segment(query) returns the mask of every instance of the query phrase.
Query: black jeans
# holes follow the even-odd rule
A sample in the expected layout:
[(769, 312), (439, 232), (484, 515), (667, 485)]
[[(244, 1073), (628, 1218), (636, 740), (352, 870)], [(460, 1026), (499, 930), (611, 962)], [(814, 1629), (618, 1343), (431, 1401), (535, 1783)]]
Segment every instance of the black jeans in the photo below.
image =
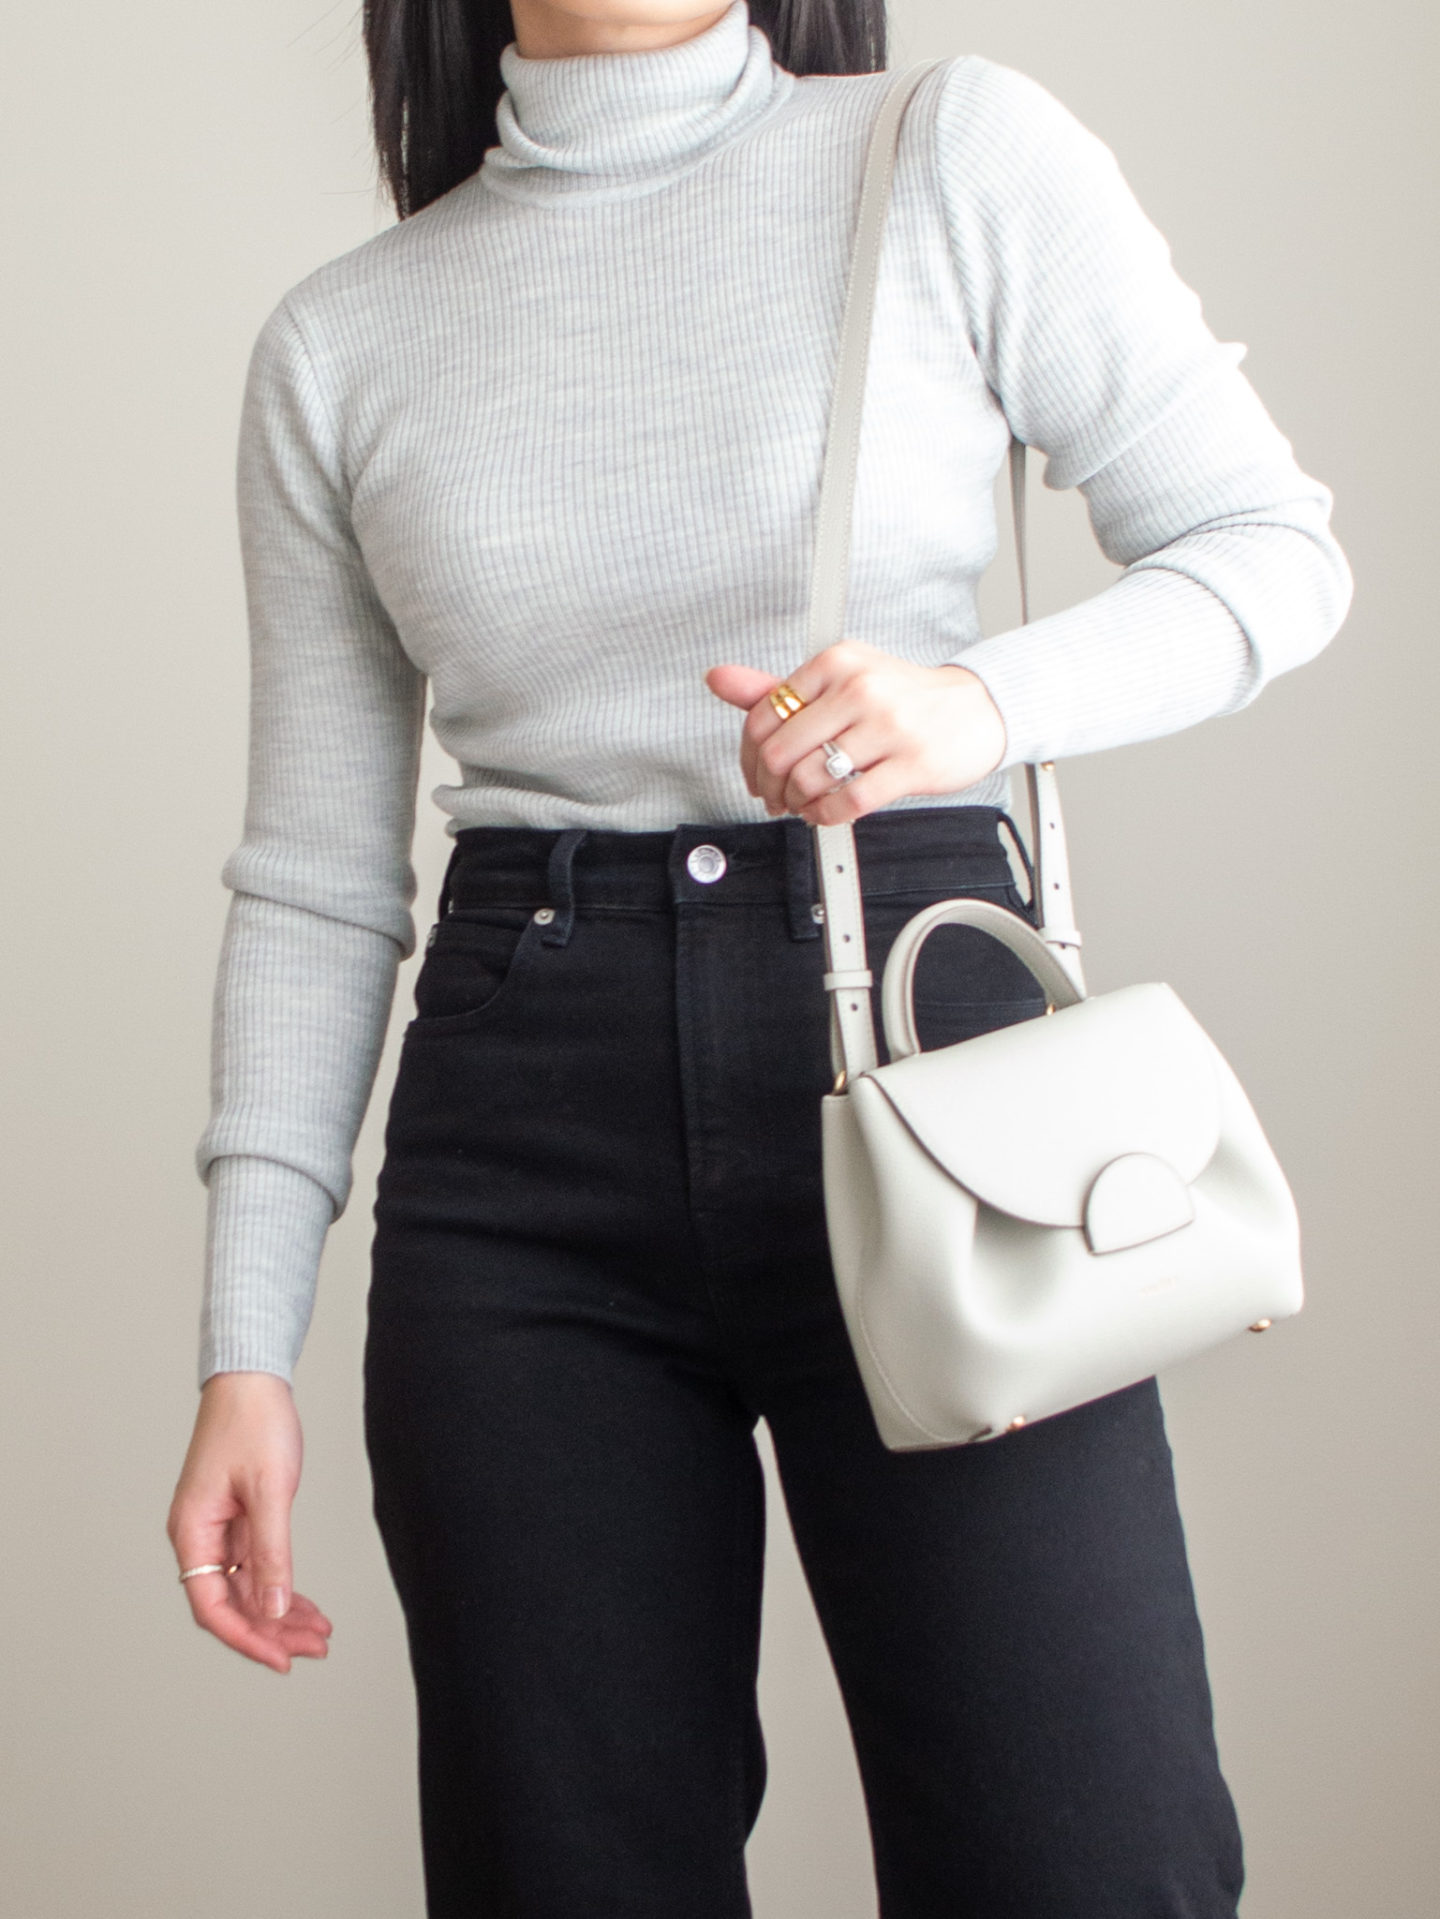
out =
[[(422, 1838), (431, 1919), (737, 1919), (749, 1911), (742, 1856), (766, 1772), (755, 1695), (764, 1521), (754, 1425), (770, 1426), (791, 1522), (843, 1693), (863, 1777), (884, 1919), (1215, 1919), (1234, 1914), (1241, 1881), (1240, 1837), (1213, 1743), (1209, 1690), (1157, 1390), (1152, 1380), (983, 1446), (893, 1455), (877, 1439), (834, 1296), (821, 1203), (818, 1103), (831, 1078), (809, 829), (793, 820), (623, 835), (476, 827), (458, 833), (393, 1092), (378, 1199), (365, 1364), (365, 1417), (377, 1519), (405, 1615), (419, 1707)], [(870, 815), (857, 829), (873, 965), (920, 906), (957, 892), (992, 897), (1020, 910), (994, 808), (920, 809)], [(928, 943), (916, 987), (922, 1040), (939, 1045), (1040, 1011), (1034, 984), (1007, 952), (971, 929), (947, 928)]]

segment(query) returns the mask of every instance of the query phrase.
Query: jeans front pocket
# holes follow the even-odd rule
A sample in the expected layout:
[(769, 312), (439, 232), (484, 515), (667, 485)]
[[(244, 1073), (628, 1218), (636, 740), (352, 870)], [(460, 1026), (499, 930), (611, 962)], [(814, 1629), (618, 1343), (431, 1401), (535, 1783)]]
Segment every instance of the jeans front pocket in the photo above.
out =
[(487, 1017), (500, 999), (508, 994), (528, 951), (542, 932), (531, 911), (498, 906), (472, 909), (440, 919), (433, 927), (414, 990), (415, 1014), (406, 1031), (411, 1036), (464, 1032)]

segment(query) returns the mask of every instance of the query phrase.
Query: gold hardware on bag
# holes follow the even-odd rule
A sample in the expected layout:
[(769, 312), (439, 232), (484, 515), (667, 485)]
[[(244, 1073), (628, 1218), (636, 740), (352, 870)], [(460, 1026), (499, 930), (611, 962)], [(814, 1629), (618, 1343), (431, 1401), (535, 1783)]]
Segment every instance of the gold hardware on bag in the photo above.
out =
[(1270, 1329), (1273, 1323), (1271, 1319), (1267, 1318), (1263, 1318), (1249, 1326), (1249, 1330), (1255, 1333), (1262, 1333)]

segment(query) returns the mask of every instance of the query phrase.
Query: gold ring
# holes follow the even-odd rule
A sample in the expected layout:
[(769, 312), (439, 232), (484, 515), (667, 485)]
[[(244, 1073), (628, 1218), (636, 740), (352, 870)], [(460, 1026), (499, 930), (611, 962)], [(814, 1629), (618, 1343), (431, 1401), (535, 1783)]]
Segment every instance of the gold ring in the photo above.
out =
[(802, 709), (806, 703), (787, 682), (783, 682), (769, 692), (768, 699), (781, 722), (787, 721)]
[(227, 1577), (236, 1574), (241, 1568), (243, 1562), (234, 1562), (227, 1566), (214, 1562), (193, 1567), (180, 1571), (178, 1576), (180, 1583), (185, 1583), (191, 1578), (205, 1574), (224, 1573)]

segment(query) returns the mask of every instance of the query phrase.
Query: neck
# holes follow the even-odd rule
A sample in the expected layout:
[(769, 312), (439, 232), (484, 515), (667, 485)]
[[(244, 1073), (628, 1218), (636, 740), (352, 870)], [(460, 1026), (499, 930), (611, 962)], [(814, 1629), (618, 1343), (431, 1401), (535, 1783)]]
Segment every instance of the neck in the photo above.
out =
[[(658, 190), (746, 131), (787, 97), (794, 78), (774, 64), (766, 35), (750, 24), (746, 0), (734, 0), (708, 15), (703, 29), (662, 45), (605, 54), (527, 55), (516, 41), (506, 47), (499, 62), (506, 89), (495, 112), (500, 144), (487, 150), (480, 175), (485, 186), (505, 196), (568, 202), (628, 198)], [(641, 0), (585, 0), (598, 10), (604, 4), (639, 6)], [(676, 8), (696, 0), (672, 0)]]
[(511, 0), (514, 43), (523, 57), (536, 59), (559, 58), (580, 55), (653, 51), (676, 46), (710, 29), (727, 10), (728, 2), (696, 8), (695, 0), (660, 0), (661, 18), (612, 15), (603, 0), (591, 0), (594, 14), (580, 14), (571, 7), (553, 4), (551, 0)]

